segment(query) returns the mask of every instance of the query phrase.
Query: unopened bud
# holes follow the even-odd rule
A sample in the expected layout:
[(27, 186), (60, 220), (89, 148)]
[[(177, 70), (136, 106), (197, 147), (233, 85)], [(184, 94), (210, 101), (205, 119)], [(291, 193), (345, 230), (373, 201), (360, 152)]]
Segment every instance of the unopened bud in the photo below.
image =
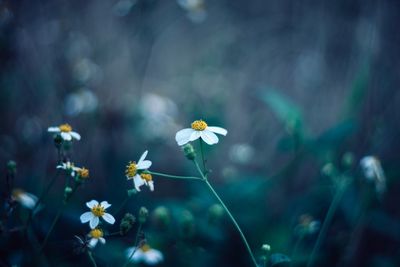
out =
[(147, 209), (148, 208), (142, 207), (141, 207), (139, 211), (139, 221), (141, 224), (145, 223), (148, 217), (149, 213)]
[(127, 234), (129, 231), (133, 226), (136, 221), (136, 220), (135, 216), (129, 213), (126, 213), (121, 221), (120, 226), (120, 234), (123, 235)]
[(263, 244), (261, 248), (261, 249), (264, 254), (268, 254), (269, 253), (271, 249), (270, 245), (266, 244)]
[(64, 199), (67, 200), (68, 200), (72, 193), (73, 189), (71, 187), (67, 186), (66, 188), (65, 186), (64, 193)]
[(353, 153), (349, 152), (347, 152), (343, 155), (342, 160), (342, 162), (344, 166), (349, 167), (351, 167), (353, 165), (354, 161), (354, 157)]
[(187, 144), (183, 146), (183, 150), (185, 157), (189, 159), (190, 160), (194, 160), (196, 156), (196, 153), (194, 148), (191, 144)]
[(219, 204), (215, 204), (211, 206), (210, 207), (208, 211), (209, 221), (210, 223), (214, 223), (218, 221), (224, 214), (224, 208)]
[(169, 225), (170, 221), (170, 214), (168, 209), (164, 206), (158, 206), (153, 212), (152, 218), (155, 224), (159, 226), (160, 227), (165, 227)]
[(324, 165), (322, 169), (322, 173), (327, 176), (331, 177), (335, 174), (336, 170), (334, 165), (332, 163), (328, 163)]
[(16, 171), (16, 169), (17, 165), (15, 161), (11, 160), (7, 162), (7, 169), (10, 175), (15, 175)]

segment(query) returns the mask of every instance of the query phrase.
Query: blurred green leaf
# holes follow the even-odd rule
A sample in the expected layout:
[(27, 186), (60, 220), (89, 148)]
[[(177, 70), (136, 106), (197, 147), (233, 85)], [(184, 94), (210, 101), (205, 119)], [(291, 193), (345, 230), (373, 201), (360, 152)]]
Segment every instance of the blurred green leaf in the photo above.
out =
[(274, 113), (282, 122), (288, 129), (294, 132), (302, 132), (303, 119), (301, 109), (294, 103), (282, 94), (275, 90), (269, 90), (261, 92), (261, 98), (271, 109)]

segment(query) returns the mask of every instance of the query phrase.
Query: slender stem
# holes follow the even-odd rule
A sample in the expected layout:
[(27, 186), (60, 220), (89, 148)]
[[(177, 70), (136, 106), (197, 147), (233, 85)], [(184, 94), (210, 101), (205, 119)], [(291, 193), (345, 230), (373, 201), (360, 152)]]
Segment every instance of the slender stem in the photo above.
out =
[(297, 239), (293, 249), (291, 257), (292, 261), (291, 260), (290, 266), (293, 266), (293, 264), (295, 261), (297, 255), (296, 255), (301, 242), (303, 239), (304, 235), (302, 233)]
[(234, 225), (238, 231), (247, 249), (254, 264), (254, 266), (258, 267), (257, 261), (256, 260), (248, 243), (246, 238), (243, 233), (240, 227), (233, 216), (228, 209), (224, 203), (207, 179), (205, 177), (204, 182), (206, 183), (210, 190), (218, 200), (223, 207), (226, 212), (232, 221)]
[(124, 267), (128, 266), (131, 260), (137, 249), (139, 237), (141, 231), (142, 223), (139, 223), (138, 229), (136, 235), (135, 239), (134, 248), (132, 252), (123, 266)]
[(39, 197), (37, 202), (35, 203), (34, 207), (30, 210), (27, 221), (26, 220), (25, 228), (28, 228), (31, 221), (33, 217), (33, 215), (35, 211), (39, 205), (44, 199), (54, 184), (60, 172), (58, 168), (56, 172), (53, 176), (48, 184)]
[(122, 210), (129, 199), (130, 198), (128, 194), (123, 201), (117, 209), (114, 214), (116, 215), (119, 214), (120, 211)]
[(59, 210), (51, 225), (41, 246), (40, 251), (42, 253), (52, 232), (57, 222), (63, 211), (69, 202), (70, 199), (77, 189), (79, 185), (80, 184), (75, 183), (74, 187), (72, 191), (68, 197), (63, 200), (63, 205)]
[(153, 175), (160, 176), (168, 178), (179, 179), (188, 179), (197, 180), (201, 180), (203, 179), (199, 177), (187, 176), (181, 176), (166, 174), (157, 172), (149, 171), (148, 170), (145, 172)]
[(258, 266), (257, 262), (249, 245), (246, 238), (237, 222), (225, 204), (214, 189), (207, 179), (207, 178), (203, 173), (198, 163), (194, 160), (195, 165), (201, 176), (202, 176), (203, 180), (214, 195), (220, 203), (230, 218), (239, 233), (254, 264), (254, 266), (258, 267)]
[(91, 262), (94, 267), (98, 267), (97, 266), (96, 262), (91, 251), (88, 251), (87, 253)]
[(339, 185), (339, 188), (337, 189), (333, 199), (328, 210), (320, 231), (308, 262), (307, 267), (311, 267), (313, 266), (315, 261), (315, 257), (318, 252), (323, 240), (327, 233), (327, 231), (332, 221), (334, 215), (337, 209), (344, 192), (346, 187), (345, 185)]
[(203, 173), (207, 173), (206, 170), (206, 165), (204, 155), (203, 146), (203, 142), (201, 138), (199, 138), (200, 146), (201, 154), (203, 165)]

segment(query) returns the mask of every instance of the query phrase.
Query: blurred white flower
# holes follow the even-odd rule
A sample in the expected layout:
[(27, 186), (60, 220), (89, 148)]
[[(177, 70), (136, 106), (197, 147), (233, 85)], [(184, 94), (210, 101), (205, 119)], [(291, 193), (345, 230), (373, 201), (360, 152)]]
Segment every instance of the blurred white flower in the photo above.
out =
[(100, 243), (105, 244), (106, 242), (106, 241), (103, 236), (104, 236), (103, 232), (101, 229), (97, 228), (93, 229), (92, 229), (88, 235), (90, 239), (89, 244), (88, 244), (90, 248), (94, 248), (100, 240)]
[(232, 146), (229, 152), (229, 156), (232, 161), (236, 163), (243, 164), (249, 163), (253, 157), (255, 152), (253, 147), (248, 144), (244, 143), (240, 143)]
[(181, 7), (187, 11), (187, 15), (188, 17), (192, 22), (199, 23), (203, 22), (207, 16), (207, 13), (205, 8), (205, 4), (204, 0), (177, 0), (177, 2)]
[(362, 169), (364, 176), (370, 181), (374, 182), (375, 184), (375, 188), (377, 193), (381, 194), (385, 192), (386, 188), (386, 178), (380, 162), (378, 158), (374, 156), (364, 156), (360, 161), (360, 165)]
[(50, 127), (48, 128), (48, 132), (56, 133), (60, 133), (61, 137), (66, 141), (70, 141), (73, 139), (80, 140), (81, 138), (81, 136), (76, 132), (72, 131), (72, 127), (68, 124), (63, 124), (57, 127)]
[[(149, 265), (155, 265), (161, 262), (164, 258), (162, 253), (158, 250), (152, 248), (147, 244), (145, 244), (138, 248), (134, 247), (132, 247), (127, 249), (126, 252), (126, 256), (128, 259), (129, 257), (132, 262), (137, 263), (143, 262)], [(132, 255), (133, 251), (134, 253), (132, 257)]]
[(140, 192), (140, 186), (145, 185), (149, 186), (150, 190), (152, 191), (154, 190), (154, 186), (151, 175), (143, 173), (139, 174), (138, 171), (142, 171), (148, 169), (152, 164), (153, 163), (149, 160), (145, 160), (145, 156), (146, 157), (148, 153), (147, 149), (141, 156), (138, 162), (138, 163), (130, 161), (128, 165), (127, 165), (125, 173), (128, 180), (133, 179), (134, 185), (136, 190)]
[(106, 222), (110, 224), (114, 224), (115, 220), (115, 218), (110, 214), (105, 212), (105, 210), (111, 206), (107, 201), (102, 201), (99, 205), (99, 202), (95, 200), (91, 200), (91, 201), (86, 203), (86, 206), (91, 209), (91, 210), (92, 211), (83, 213), (80, 217), (81, 223), (85, 223), (89, 222), (90, 228), (93, 229), (99, 224), (99, 217), (102, 217)]
[(38, 198), (34, 195), (26, 192), (21, 189), (14, 189), (12, 192), (12, 198), (24, 207), (29, 209), (33, 209), (35, 207), (38, 200)]
[(320, 227), (320, 222), (314, 219), (311, 215), (308, 214), (304, 214), (299, 217), (299, 222), (295, 229), (295, 231), (297, 234), (302, 236), (307, 235), (311, 235), (319, 231)]
[(61, 165), (57, 165), (56, 169), (62, 169), (66, 171), (68, 173), (73, 177), (75, 177), (76, 172), (80, 170), (80, 168), (74, 166), (74, 164), (69, 161), (61, 163)]
[(98, 106), (98, 99), (96, 95), (90, 90), (84, 88), (76, 92), (70, 94), (66, 97), (64, 107), (65, 113), (69, 116), (76, 116), (82, 113), (88, 113), (92, 112), (96, 110)]
[(205, 142), (210, 145), (218, 143), (219, 139), (215, 133), (220, 134), (225, 136), (227, 134), (227, 130), (223, 128), (219, 127), (212, 126), (208, 126), (206, 122), (202, 120), (196, 120), (191, 124), (191, 128), (186, 128), (181, 130), (177, 132), (175, 138), (179, 146), (185, 145), (187, 143), (196, 140), (200, 138)]

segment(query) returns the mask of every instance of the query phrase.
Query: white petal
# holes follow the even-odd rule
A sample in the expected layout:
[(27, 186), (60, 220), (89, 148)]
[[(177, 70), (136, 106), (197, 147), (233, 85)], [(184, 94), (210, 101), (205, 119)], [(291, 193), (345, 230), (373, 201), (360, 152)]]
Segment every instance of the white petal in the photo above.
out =
[(71, 131), (70, 133), (71, 137), (79, 141), (81, 138), (80, 134), (79, 134), (76, 132)]
[(102, 217), (106, 222), (110, 224), (114, 224), (115, 223), (115, 219), (111, 214), (107, 213), (105, 213)]
[(64, 169), (65, 171), (66, 167), (66, 164), (64, 163), (61, 165), (59, 165), (55, 168), (60, 169)]
[(89, 224), (91, 229), (97, 228), (96, 227), (99, 223), (99, 218), (95, 216), (94, 215), (91, 219)]
[(60, 132), (60, 131), (59, 127), (49, 127), (48, 130), (48, 132)]
[(102, 244), (105, 244), (106, 242), (106, 240), (102, 237), (99, 238), (99, 239)]
[[(137, 249), (131, 259), (133, 263), (134, 262), (137, 262), (135, 263), (147, 260), (145, 258), (145, 253), (144, 253), (139, 249)], [(130, 256), (129, 254), (128, 258)], [(132, 254), (132, 251), (131, 252)]]
[(90, 200), (92, 201), (86, 203), (86, 206), (91, 209), (95, 206), (99, 204), (98, 201), (94, 200)]
[(66, 141), (71, 141), (72, 139), (72, 138), (70, 134), (71, 133), (61, 132), (61, 137)]
[(194, 130), (190, 128), (186, 128), (186, 129), (181, 130), (176, 133), (175, 139), (179, 146), (185, 145), (185, 144), (189, 142), (189, 139), (192, 134), (194, 131)]
[(98, 239), (97, 238), (93, 238), (89, 241), (89, 245), (92, 249), (93, 248), (97, 245), (98, 241)]
[(212, 131), (212, 132), (226, 136), (227, 132), (227, 130), (223, 128), (219, 127), (212, 126), (208, 127), (207, 126), (206, 130)]
[(140, 186), (144, 185), (145, 184), (143, 180), (140, 176), (141, 175), (135, 175), (133, 178), (135, 189), (138, 191), (140, 191)]
[(153, 265), (158, 263), (163, 260), (163, 256), (161, 252), (157, 250), (153, 249), (148, 250), (150, 251), (145, 252), (145, 262), (148, 264)]
[(150, 167), (152, 164), (153, 163), (149, 160), (145, 160), (140, 162), (137, 164), (137, 169), (141, 170), (150, 168)]
[(17, 201), (19, 201), (21, 205), (25, 207), (25, 208), (32, 209), (35, 207), (37, 201), (37, 197), (32, 194), (24, 192), (18, 196)]
[(141, 156), (138, 162), (138, 164), (144, 160), (148, 153), (147, 149)]
[(148, 185), (150, 189), (150, 191), (154, 191), (154, 182), (153, 181), (149, 181), (148, 184)]
[(81, 223), (86, 223), (90, 221), (94, 216), (92, 212), (87, 212), (83, 213), (80, 217)]
[(189, 141), (193, 141), (196, 140), (201, 137), (203, 131), (194, 131), (189, 138)]
[(217, 135), (210, 131), (206, 130), (205, 130), (201, 132), (201, 137), (207, 144), (212, 145), (218, 143), (218, 139)]
[(106, 209), (110, 207), (112, 205), (110, 204), (106, 201), (103, 201), (99, 204), (105, 209)]

